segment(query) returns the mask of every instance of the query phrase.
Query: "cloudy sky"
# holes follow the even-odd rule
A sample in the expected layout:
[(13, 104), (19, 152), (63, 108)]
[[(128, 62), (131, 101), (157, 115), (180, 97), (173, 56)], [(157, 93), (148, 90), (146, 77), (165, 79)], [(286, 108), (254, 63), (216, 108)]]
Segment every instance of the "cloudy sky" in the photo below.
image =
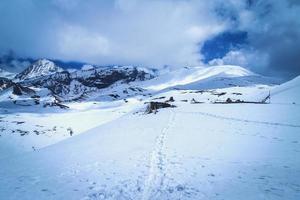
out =
[(208, 1), (196, 0), (43, 0), (0, 0), (0, 17), (0, 54), (11, 50), (21, 57), (61, 59), (65, 61), (82, 61), (101, 65), (116, 64), (124, 64), (145, 65), (155, 67), (161, 67), (165, 65), (180, 67), (184, 66), (232, 64), (244, 66), (256, 72), (268, 75), (295, 76), (300, 74), (300, 0), (213, 0)]

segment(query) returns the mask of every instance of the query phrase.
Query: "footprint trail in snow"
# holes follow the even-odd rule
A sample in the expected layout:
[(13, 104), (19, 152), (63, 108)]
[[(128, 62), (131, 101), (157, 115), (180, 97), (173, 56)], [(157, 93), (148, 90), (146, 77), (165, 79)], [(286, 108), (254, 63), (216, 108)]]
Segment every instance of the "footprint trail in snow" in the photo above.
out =
[(168, 123), (162, 130), (159, 136), (157, 137), (156, 142), (155, 148), (152, 153), (151, 155), (150, 162), (150, 167), (148, 176), (146, 179), (145, 186), (142, 198), (144, 200), (152, 199), (158, 197), (163, 192), (165, 188), (166, 166), (166, 155), (165, 151), (167, 134), (169, 130), (172, 126), (174, 122), (175, 117), (175, 113), (171, 111), (171, 112)]

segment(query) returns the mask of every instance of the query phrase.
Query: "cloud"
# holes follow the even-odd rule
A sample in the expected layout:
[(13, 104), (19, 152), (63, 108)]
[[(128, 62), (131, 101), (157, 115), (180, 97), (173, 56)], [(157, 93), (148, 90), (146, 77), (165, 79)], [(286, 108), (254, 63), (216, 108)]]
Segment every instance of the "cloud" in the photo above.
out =
[(231, 64), (238, 63), (258, 72), (266, 74), (275, 74), (296, 75), (300, 73), (300, 16), (300, 3), (295, 0), (283, 0), (279, 1), (267, 0), (212, 0), (207, 2), (196, 0), (106, 0), (101, 1), (95, 0), (51, 0), (47, 1), (29, 0), (24, 1), (16, 0), (0, 1), (0, 10), (1, 14), (0, 23), (1, 28), (0, 35), (0, 51), (14, 50), (17, 55), (36, 58), (43, 57), (65, 60), (73, 60), (93, 63), (102, 65), (113, 64), (124, 64), (145, 65), (156, 67), (167, 65), (179, 66), (194, 65), (202, 65), (206, 54), (200, 51), (205, 42), (225, 32), (247, 32), (247, 45), (242, 45), (237, 49), (229, 49), (224, 58), (218, 58), (218, 62)]
[(243, 66), (247, 68), (251, 68), (254, 71), (258, 71), (263, 72), (263, 74), (267, 73), (267, 69), (266, 67), (268, 63), (269, 58), (267, 54), (262, 54), (259, 52), (253, 50), (249, 50), (241, 49), (239, 50), (233, 50), (228, 52), (225, 56), (221, 58), (217, 58), (210, 61), (209, 60), (209, 65), (234, 65)]
[(267, 54), (268, 56), (267, 68), (269, 68), (271, 73), (284, 73), (292, 75), (299, 75), (300, 73), (300, 16), (299, 18), (300, 8), (299, 4), (294, 4), (293, 1), (259, 1), (253, 6), (252, 11), (255, 17), (253, 22), (250, 24), (254, 25), (245, 27), (249, 34), (249, 40), (252, 48), (261, 54)]
[[(275, 1), (269, 0), (253, 0), (249, 1), (239, 1), (240, 4), (235, 4), (227, 3), (226, 5), (220, 4), (218, 13), (225, 19), (230, 19), (234, 25), (232, 31), (242, 31), (247, 33), (247, 45), (243, 45), (239, 50), (232, 49), (222, 58), (218, 58), (211, 61), (210, 63), (216, 63), (239, 64), (261, 73), (269, 75), (295, 76), (300, 74), (300, 19), (299, 15), (300, 11), (300, 4), (298, 1), (290, 0)], [(231, 0), (230, 2), (235, 2), (235, 0)]]
[(110, 51), (110, 44), (107, 38), (104, 37), (97, 33), (94, 33), (82, 28), (82, 27), (67, 26), (62, 28), (62, 29), (58, 34), (58, 39), (57, 37), (58, 45), (58, 53), (68, 60), (71, 60), (75, 58), (79, 60), (89, 60), (96, 63), (98, 56), (106, 56)]
[(248, 62), (249, 60), (243, 52), (239, 51), (230, 51), (222, 58), (217, 58), (210, 61), (209, 62), (210, 65), (231, 65), (248, 66), (249, 64)]
[(21, 56), (46, 57), (67, 60), (77, 60), (100, 64), (132, 64), (158, 66), (169, 65), (180, 66), (201, 64), (202, 56), (199, 52), (199, 46), (206, 40), (221, 32), (227, 28), (227, 22), (220, 20), (214, 12), (214, 4), (194, 1), (167, 0), (163, 1), (155, 0), (151, 1), (145, 0), (123, 0), (107, 1), (63, 0), (41, 1), (32, 0), (24, 1), (13, 0), (0, 2), (0, 12), (4, 11), (7, 15), (2, 18), (0, 22), (1, 27), (5, 27), (0, 35), (0, 41), (8, 40), (13, 42), (5, 42), (0, 48), (4, 50), (11, 49)]

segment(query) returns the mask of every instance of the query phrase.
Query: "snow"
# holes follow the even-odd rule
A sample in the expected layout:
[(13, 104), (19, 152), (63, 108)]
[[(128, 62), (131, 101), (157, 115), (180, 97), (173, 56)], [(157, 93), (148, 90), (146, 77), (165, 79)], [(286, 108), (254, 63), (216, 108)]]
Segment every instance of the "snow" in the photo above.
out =
[[(262, 77), (237, 66), (221, 66), (214, 68), (205, 68), (199, 67), (182, 69), (162, 74), (151, 80), (128, 83), (119, 82), (104, 89), (88, 101), (67, 103), (68, 109), (7, 106), (0, 107), (0, 128), (5, 130), (0, 131), (0, 199), (77, 199), (81, 200), (108, 199), (244, 199), (290, 199), (300, 199), (300, 136), (300, 108), (299, 103), (300, 81), (299, 77), (280, 85), (273, 85), (273, 80)], [(145, 114), (146, 102), (153, 101), (165, 101), (174, 97), (172, 104), (177, 107), (160, 109), (156, 114)], [(230, 104), (214, 104), (227, 99), (260, 102), (270, 93), (272, 97), (269, 104), (238, 103)], [(141, 88), (140, 92), (131, 91), (128, 95), (121, 92), (130, 87)], [(108, 99), (109, 94), (120, 94), (120, 99)], [(30, 132), (22, 137), (19, 132), (11, 132), (17, 129)], [(70, 135), (68, 128), (72, 128), (74, 135)], [(46, 133), (36, 135), (33, 130)], [(193, 99), (200, 103), (192, 103)]]
[[(299, 138), (298, 134), (300, 123), (297, 127), (259, 123), (267, 121), (264, 117), (274, 115), (279, 111), (272, 105), (266, 107), (253, 105), (242, 108), (254, 114), (253, 118), (259, 122), (239, 121), (217, 117), (228, 111), (222, 109), (223, 105), (219, 106), (220, 113), (210, 109), (212, 106), (202, 105), (192, 105), (172, 110), (163, 110), (155, 115), (126, 115), (112, 122), (95, 128), (78, 136), (36, 152), (12, 159), (1, 160), (2, 169), (7, 173), (1, 175), (3, 184), (1, 195), (6, 196), (14, 194), (13, 198), (31, 199), (33, 194), (45, 199), (101, 199), (101, 195), (108, 199), (172, 199), (178, 197), (182, 199), (199, 199), (203, 198), (214, 199), (297, 199), (299, 195), (299, 172), (300, 162), (294, 159), (299, 155)], [(234, 105), (229, 108), (235, 112), (234, 117), (244, 119), (240, 114), (241, 105)], [(282, 115), (278, 115), (275, 124), (287, 119)], [(218, 116), (201, 115), (206, 109)], [(11, 190), (4, 183), (10, 182), (15, 184)], [(263, 117), (254, 113), (267, 113)], [(291, 114), (295, 114), (300, 109), (294, 109)], [(15, 167), (11, 168), (12, 162)]]
[(215, 66), (213, 67), (199, 67), (185, 68), (181, 68), (171, 72), (168, 72), (154, 79), (147, 82), (148, 86), (144, 87), (147, 89), (154, 90), (162, 90), (171, 87), (182, 85), (186, 85), (192, 83), (199, 82), (197, 81), (202, 81), (208, 78), (214, 78), (219, 76), (226, 77), (240, 77), (254, 75), (253, 73), (245, 69), (238, 66)]
[[(130, 103), (126, 106), (122, 100), (122, 102), (111, 104), (108, 107), (107, 103), (92, 102), (82, 103), (69, 103), (70, 111), (59, 111), (55, 108), (49, 109), (43, 112), (31, 113), (26, 112), (17, 114), (13, 112), (8, 112), (0, 114), (1, 122), (3, 119), (5, 131), (1, 132), (1, 142), (0, 151), (1, 153), (0, 158), (3, 157), (11, 156), (16, 153), (22, 153), (42, 148), (56, 143), (70, 137), (68, 128), (71, 128), (74, 132), (74, 136), (94, 127), (104, 124), (121, 116), (130, 111), (131, 111)], [(19, 130), (25, 131), (29, 134), (22, 137), (18, 134), (11, 134)], [(12, 153), (6, 149), (9, 142), (9, 147), (15, 152)]]
[(35, 78), (52, 74), (58, 72), (63, 71), (63, 69), (55, 65), (55, 63), (49, 60), (45, 59), (41, 59), (36, 62), (32, 64), (29, 68), (27, 68), (22, 72), (16, 76), (16, 79), (23, 80), (33, 78)]
[(81, 69), (82, 70), (90, 70), (94, 69), (94, 66), (90, 65), (86, 65), (88, 64), (84, 65), (83, 65)]
[(272, 102), (277, 103), (292, 103), (299, 104), (300, 102), (300, 92), (299, 94), (300, 86), (300, 76), (299, 76), (288, 82), (278, 86), (271, 91), (272, 98)]

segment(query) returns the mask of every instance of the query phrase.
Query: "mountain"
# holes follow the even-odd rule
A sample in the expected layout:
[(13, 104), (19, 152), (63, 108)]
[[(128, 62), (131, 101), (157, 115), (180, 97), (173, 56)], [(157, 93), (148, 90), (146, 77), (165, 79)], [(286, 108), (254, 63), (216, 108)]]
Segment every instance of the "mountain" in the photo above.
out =
[(22, 82), (24, 85), (39, 88), (46, 88), (50, 90), (53, 94), (61, 98), (63, 101), (78, 100), (88, 96), (92, 93), (95, 95), (100, 92), (98, 90), (104, 89), (118, 82), (121, 84), (127, 84), (131, 82), (144, 81), (152, 78), (155, 76), (151, 70), (148, 70), (131, 66), (117, 66), (115, 67), (102, 67), (78, 70), (72, 72), (64, 71), (55, 73), (50, 75), (26, 80)]
[(39, 77), (48, 75), (53, 74), (57, 72), (63, 71), (63, 69), (59, 67), (53, 62), (49, 60), (45, 59), (41, 59), (37, 61), (23, 71), (21, 73), (17, 74), (15, 78), (19, 80), (24, 80), (33, 78), (37, 78)]
[[(85, 67), (81, 70), (63, 71), (51, 61), (45, 60), (40, 60), (18, 74), (17, 74), (15, 79), (11, 80), (7, 80), (0, 82), (0, 87), (3, 87), (2, 92), (6, 95), (2, 95), (2, 99), (6, 99), (6, 103), (11, 102), (18, 105), (36, 105), (40, 106), (55, 105), (62, 107), (59, 103), (64, 102), (89, 100), (91, 98), (97, 98), (105, 93), (104, 98), (113, 100), (122, 96), (118, 92), (110, 91), (103, 92), (105, 89), (114, 85), (126, 85), (130, 88), (126, 95), (127, 96), (131, 95), (130, 93), (142, 92), (142, 89), (134, 89), (134, 86), (129, 86), (129, 83), (143, 81), (153, 78), (155, 74), (154, 70), (137, 67), (129, 66), (101, 67)], [(23, 88), (27, 88), (33, 91), (29, 95), (25, 92), (14, 92), (15, 85)], [(5, 84), (6, 81), (10, 81), (12, 84)]]
[[(254, 86), (259, 84), (268, 85), (272, 85), (277, 83), (275, 80), (255, 74), (241, 67), (237, 66), (191, 67), (182, 68), (170, 70), (156, 70), (139, 67), (129, 66), (100, 67), (88, 65), (84, 65), (81, 70), (74, 70), (64, 71), (50, 60), (39, 60), (20, 73), (16, 75), (17, 83), (23, 87), (30, 88), (38, 93), (45, 91), (41, 95), (45, 94), (53, 101), (64, 102), (96, 100), (116, 100), (125, 99), (140, 95), (144, 97), (159, 93), (166, 91), (179, 90), (195, 90), (234, 87)], [(29, 97), (23, 98), (20, 95), (10, 99), (22, 99), (22, 101), (34, 101)], [(46, 98), (48, 101), (43, 103), (49, 104), (49, 98)]]
[(166, 72), (155, 78), (150, 81), (144, 83), (143, 86), (144, 88), (157, 91), (158, 90), (162, 90), (170, 88), (185, 89), (209, 89), (229, 87), (238, 86), (248, 86), (260, 84), (278, 84), (277, 80), (259, 75), (239, 66), (226, 65), (222, 66), (200, 67), (189, 67), (181, 68)]

